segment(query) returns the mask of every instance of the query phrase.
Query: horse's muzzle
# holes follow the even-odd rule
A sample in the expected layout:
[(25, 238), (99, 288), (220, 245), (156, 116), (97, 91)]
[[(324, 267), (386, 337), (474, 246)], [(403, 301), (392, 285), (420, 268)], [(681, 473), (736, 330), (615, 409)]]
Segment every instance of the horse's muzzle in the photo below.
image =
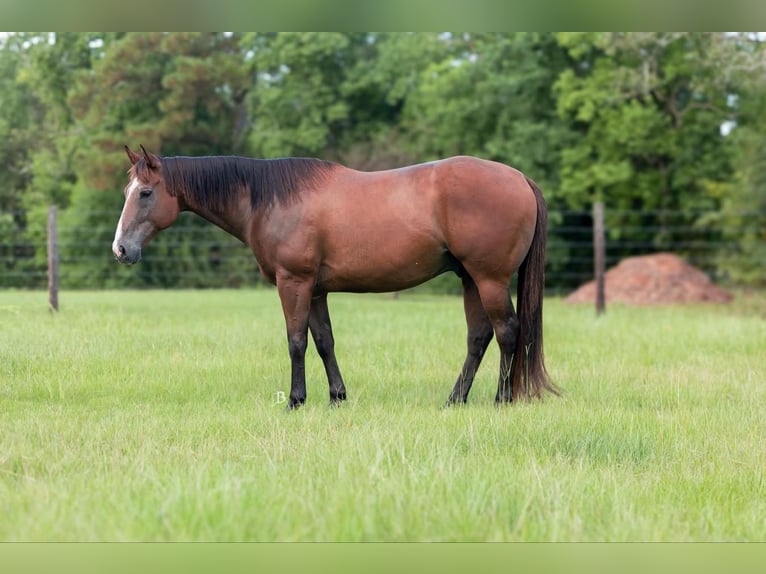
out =
[(114, 254), (117, 261), (124, 264), (136, 264), (141, 258), (141, 248), (133, 248), (127, 247), (123, 244), (118, 242), (114, 242), (112, 248)]

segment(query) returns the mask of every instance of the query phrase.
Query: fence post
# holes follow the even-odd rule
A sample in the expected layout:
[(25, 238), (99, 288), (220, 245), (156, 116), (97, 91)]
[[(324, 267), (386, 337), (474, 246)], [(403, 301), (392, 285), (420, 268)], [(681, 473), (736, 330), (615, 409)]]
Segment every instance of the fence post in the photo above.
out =
[(596, 295), (595, 300), (596, 314), (599, 315), (605, 313), (605, 241), (604, 218), (604, 205), (602, 201), (595, 201), (593, 204), (593, 235), (594, 257), (594, 270), (596, 286)]
[(59, 274), (58, 267), (57, 220), (57, 209), (55, 205), (51, 205), (48, 212), (47, 233), (47, 246), (48, 280), (49, 304), (51, 310), (56, 312), (59, 310), (58, 297)]

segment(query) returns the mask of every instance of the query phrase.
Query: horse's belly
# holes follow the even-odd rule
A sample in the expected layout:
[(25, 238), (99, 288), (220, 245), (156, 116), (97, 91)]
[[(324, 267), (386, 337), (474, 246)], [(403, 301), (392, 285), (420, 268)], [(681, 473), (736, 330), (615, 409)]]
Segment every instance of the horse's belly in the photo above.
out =
[(368, 253), (360, 252), (343, 260), (339, 260), (329, 257), (320, 268), (317, 288), (326, 291), (370, 292), (386, 292), (402, 290), (421, 284), (441, 273), (451, 270), (457, 271), (457, 264), (448, 252), (438, 246), (428, 252), (422, 252), (415, 255), (411, 253), (395, 253), (390, 250), (384, 252)]

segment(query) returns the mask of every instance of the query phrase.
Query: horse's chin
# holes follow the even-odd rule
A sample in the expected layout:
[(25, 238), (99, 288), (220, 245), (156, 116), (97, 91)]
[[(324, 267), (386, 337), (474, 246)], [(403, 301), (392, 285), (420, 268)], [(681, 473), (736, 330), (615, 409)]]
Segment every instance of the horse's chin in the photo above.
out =
[(130, 266), (137, 264), (141, 259), (141, 255), (140, 251), (135, 254), (127, 254), (119, 255), (115, 256), (116, 261), (121, 264)]

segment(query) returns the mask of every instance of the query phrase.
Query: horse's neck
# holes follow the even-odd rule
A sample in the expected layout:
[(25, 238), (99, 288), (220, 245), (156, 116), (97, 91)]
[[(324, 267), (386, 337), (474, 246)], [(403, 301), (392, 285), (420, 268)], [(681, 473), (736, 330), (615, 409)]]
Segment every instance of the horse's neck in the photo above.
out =
[(221, 211), (215, 210), (202, 206), (193, 203), (184, 198), (184, 203), (185, 209), (194, 213), (214, 224), (225, 231), (244, 242), (247, 243), (247, 233), (248, 225), (252, 215), (252, 211), (250, 207), (250, 199), (243, 193), (238, 205)]

